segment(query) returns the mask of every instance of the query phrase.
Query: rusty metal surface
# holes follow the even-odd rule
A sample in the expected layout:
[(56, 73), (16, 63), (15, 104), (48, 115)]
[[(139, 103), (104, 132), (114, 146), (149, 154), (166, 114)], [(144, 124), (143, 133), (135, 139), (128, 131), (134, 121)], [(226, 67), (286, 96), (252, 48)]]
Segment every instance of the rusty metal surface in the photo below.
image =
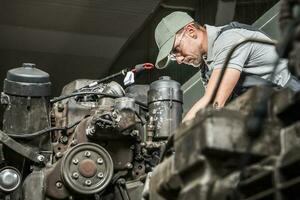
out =
[(61, 167), (61, 161), (59, 161), (50, 167), (45, 169), (44, 174), (45, 172), (45, 179), (46, 191), (45, 191), (47, 196), (51, 198), (58, 199), (63, 199), (67, 198), (70, 194), (65, 185), (63, 184), (60, 173)]

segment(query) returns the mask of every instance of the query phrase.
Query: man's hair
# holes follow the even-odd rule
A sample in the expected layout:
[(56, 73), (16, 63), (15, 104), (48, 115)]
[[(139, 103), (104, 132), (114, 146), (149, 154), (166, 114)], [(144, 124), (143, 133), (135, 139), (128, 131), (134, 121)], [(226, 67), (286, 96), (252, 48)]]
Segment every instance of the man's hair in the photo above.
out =
[[(205, 31), (205, 28), (198, 23), (199, 22), (194, 21), (190, 23), (185, 26), (185, 27), (190, 24), (196, 28), (196, 29), (200, 30)], [(184, 28), (184, 27), (178, 31), (177, 34), (179, 34), (183, 32)]]

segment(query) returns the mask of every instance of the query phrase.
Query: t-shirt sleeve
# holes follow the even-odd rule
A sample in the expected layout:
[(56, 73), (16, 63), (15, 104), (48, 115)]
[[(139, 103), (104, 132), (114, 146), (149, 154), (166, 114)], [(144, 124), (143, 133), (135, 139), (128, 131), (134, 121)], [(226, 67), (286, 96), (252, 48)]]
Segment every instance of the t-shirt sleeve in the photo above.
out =
[[(213, 49), (213, 62), (211, 63), (212, 69), (214, 69), (223, 68), (227, 55), (228, 55), (232, 48), (245, 39), (243, 36), (233, 31), (223, 32), (222, 34), (215, 42)], [(227, 67), (236, 69), (240, 71), (243, 71), (243, 67), (249, 56), (251, 49), (251, 43), (245, 43), (238, 47), (234, 52), (230, 59), (229, 63)]]

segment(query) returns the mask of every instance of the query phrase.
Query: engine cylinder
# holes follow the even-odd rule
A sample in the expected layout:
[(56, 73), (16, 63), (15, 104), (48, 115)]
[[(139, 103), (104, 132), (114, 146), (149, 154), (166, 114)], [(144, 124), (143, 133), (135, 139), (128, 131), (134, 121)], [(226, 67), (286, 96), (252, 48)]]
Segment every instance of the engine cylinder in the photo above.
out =
[[(7, 76), (4, 82), (4, 93), (1, 94), (1, 103), (6, 105), (3, 116), (3, 130), (9, 134), (27, 134), (47, 128), (50, 124), (49, 113), (49, 97), (51, 93), (51, 83), (49, 79), (49, 74), (36, 68), (34, 64), (28, 63), (24, 63), (22, 67), (12, 69), (7, 72)], [(48, 135), (31, 139), (30, 146), (36, 147), (40, 150), (47, 150), (50, 148), (49, 143), (49, 137)]]
[(182, 114), (183, 108), (182, 109), (183, 95), (180, 83), (173, 80), (167, 76), (163, 76), (158, 80), (150, 84), (150, 89), (148, 92), (148, 101), (149, 111), (150, 117), (153, 117), (155, 128), (155, 132), (154, 139), (165, 139), (178, 127), (181, 122), (182, 118)]

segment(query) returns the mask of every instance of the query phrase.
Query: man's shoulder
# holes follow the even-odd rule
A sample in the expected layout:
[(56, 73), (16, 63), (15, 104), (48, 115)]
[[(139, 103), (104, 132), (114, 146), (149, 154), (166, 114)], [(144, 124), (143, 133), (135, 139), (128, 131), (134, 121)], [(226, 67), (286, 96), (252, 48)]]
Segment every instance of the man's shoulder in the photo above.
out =
[(233, 29), (224, 32), (220, 34), (216, 40), (215, 40), (213, 48), (216, 50), (221, 49), (232, 47), (237, 44), (241, 42), (247, 38), (235, 29)]

